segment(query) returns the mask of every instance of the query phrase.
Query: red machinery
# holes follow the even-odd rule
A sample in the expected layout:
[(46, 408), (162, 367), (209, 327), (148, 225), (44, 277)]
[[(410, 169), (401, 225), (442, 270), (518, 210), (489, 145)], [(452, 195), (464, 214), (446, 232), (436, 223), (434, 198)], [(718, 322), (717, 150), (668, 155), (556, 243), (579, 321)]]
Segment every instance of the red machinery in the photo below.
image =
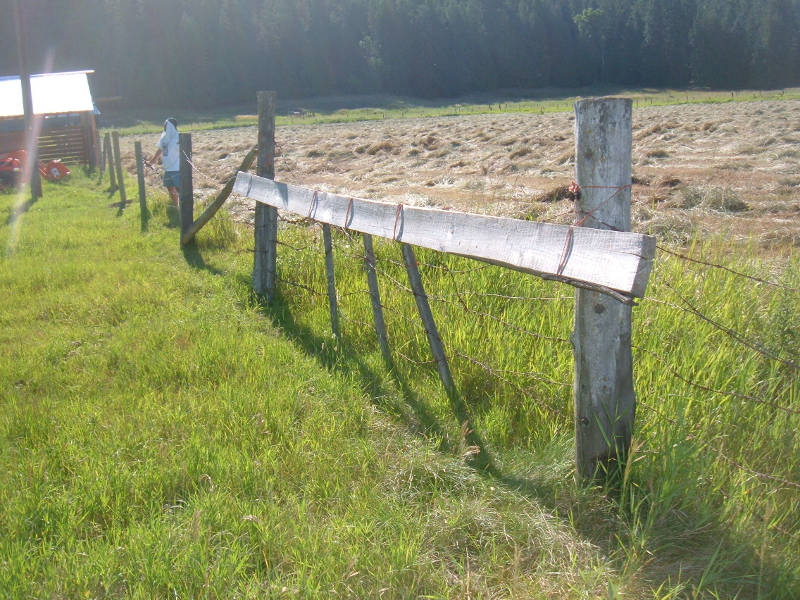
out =
[(22, 181), (23, 173), (27, 160), (26, 153), (23, 149), (5, 154), (0, 154), (0, 188), (4, 186), (16, 186)]
[(71, 174), (70, 171), (59, 159), (55, 159), (48, 162), (40, 161), (39, 166), (39, 171), (41, 175), (50, 181), (57, 181)]
[[(21, 183), (27, 163), (27, 155), (25, 150), (19, 150), (14, 152), (4, 154), (0, 154), (0, 188), (6, 186), (11, 187), (15, 187)], [(60, 160), (43, 161), (39, 162), (38, 168), (40, 175), (50, 181), (58, 181), (70, 175), (70, 171)]]

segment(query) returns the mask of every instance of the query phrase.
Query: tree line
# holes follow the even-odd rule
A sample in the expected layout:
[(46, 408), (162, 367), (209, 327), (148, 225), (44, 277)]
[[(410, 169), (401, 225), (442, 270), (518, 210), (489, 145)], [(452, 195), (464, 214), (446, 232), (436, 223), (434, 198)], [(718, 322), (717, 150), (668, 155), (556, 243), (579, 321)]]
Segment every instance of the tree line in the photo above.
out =
[[(717, 88), (780, 87), (800, 84), (800, 0), (74, 0), (70, 2), (26, 0), (23, 4), (27, 26), (27, 43), (32, 71), (96, 68), (93, 84), (97, 96), (122, 96), (127, 106), (210, 106), (252, 101), (256, 89), (275, 89), (284, 97), (386, 92), (421, 97), (442, 97), (507, 88), (575, 87), (605, 85), (673, 87), (704, 86)], [(18, 73), (13, 19), (0, 19), (0, 68), (5, 75)]]

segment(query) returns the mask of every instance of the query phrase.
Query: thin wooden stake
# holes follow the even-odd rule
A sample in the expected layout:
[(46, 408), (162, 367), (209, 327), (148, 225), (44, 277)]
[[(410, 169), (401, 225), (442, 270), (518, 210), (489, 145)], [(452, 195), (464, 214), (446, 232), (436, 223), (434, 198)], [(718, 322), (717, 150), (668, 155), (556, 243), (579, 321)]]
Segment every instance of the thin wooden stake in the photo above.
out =
[(332, 239), (330, 225), (323, 223), (323, 233), (325, 256), (328, 295), (330, 311), (332, 332), (337, 339), (340, 335), (337, 300), (335, 282), (333, 252)]
[(106, 133), (104, 139), (104, 150), (107, 158), (107, 162), (110, 180), (110, 190), (112, 194), (117, 191), (117, 187), (115, 169), (110, 133)]
[(119, 135), (117, 131), (113, 131), (112, 133), (114, 160), (118, 187), (120, 194), (120, 201), (122, 206), (126, 205), (127, 201), (123, 175), (122, 169), (121, 158), (119, 143)]
[(97, 141), (98, 147), (100, 151), (99, 170), (99, 177), (98, 181), (102, 182), (103, 177), (106, 167), (106, 148), (103, 141), (97, 133), (98, 137)]
[(140, 141), (135, 141), (135, 151), (137, 175), (138, 191), (141, 213), (144, 214), (147, 212), (146, 197), (144, 170), (142, 151), (142, 145)]
[[(607, 472), (614, 463), (623, 463), (630, 445), (635, 415), (635, 397), (633, 387), (631, 337), (631, 308), (607, 295), (577, 288), (573, 340), (575, 364), (574, 395), (577, 475), (582, 481), (589, 481)], [(579, 100), (575, 105), (576, 159), (576, 179), (582, 190), (578, 206), (582, 226), (600, 229), (630, 230), (630, 205), (632, 122), (632, 101), (628, 99)]]
[[(257, 294), (265, 295), (268, 300), (272, 300), (275, 294), (277, 246), (277, 209), (257, 202), (255, 208), (254, 234), (255, 236), (254, 253), (253, 289)], [(277, 101), (277, 93), (270, 91), (257, 93), (258, 107), (258, 153), (256, 173), (262, 177), (274, 179), (275, 116)]]
[(369, 234), (363, 234), (363, 238), (365, 251), (365, 266), (372, 305), (376, 333), (382, 354), (386, 363), (391, 363), (391, 356), (389, 350), (387, 332), (380, 297), (376, 269), (376, 262), (373, 245), (372, 236)]
[(455, 392), (455, 387), (449, 367), (443, 345), (431, 311), (427, 296), (425, 292), (413, 250), (408, 244), (402, 244), (402, 252), (408, 275), (410, 285), (414, 294), (419, 314), (424, 326), (434, 360), (441, 380), (449, 396)]
[(180, 179), (179, 202), (179, 211), (182, 237), (189, 229), (193, 223), (193, 192), (192, 169), (191, 161), (192, 159), (192, 141), (190, 133), (179, 133), (179, 148), (180, 156), (179, 169)]

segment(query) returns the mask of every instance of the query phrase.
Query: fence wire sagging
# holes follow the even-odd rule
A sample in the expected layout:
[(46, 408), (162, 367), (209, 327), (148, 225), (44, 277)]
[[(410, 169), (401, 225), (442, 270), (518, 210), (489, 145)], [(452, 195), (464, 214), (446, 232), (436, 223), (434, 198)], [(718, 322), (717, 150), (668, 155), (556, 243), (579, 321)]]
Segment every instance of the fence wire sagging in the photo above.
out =
[[(786, 284), (772, 286), (753, 282), (730, 268), (702, 267), (713, 272), (692, 273), (682, 258), (666, 254), (658, 260), (649, 295), (635, 310), (634, 348), (639, 414), (637, 460), (649, 454), (653, 460), (674, 446), (709, 453), (728, 477), (749, 477), (764, 494), (786, 493), (800, 486), (800, 469), (796, 460), (782, 456), (773, 439), (780, 435), (792, 443), (800, 412), (800, 388), (795, 366), (796, 352), (784, 343), (777, 351), (773, 345), (792, 335), (792, 325), (781, 320), (784, 313), (800, 313), (789, 280), (797, 275), (797, 267), (787, 267)], [(470, 423), (491, 446), (535, 447), (549, 442), (554, 435), (569, 435), (572, 427), (572, 351), (569, 338), (572, 327), (573, 296), (560, 285), (506, 269), (432, 251), (417, 251), (418, 264), (460, 395), (469, 410)], [(424, 328), (418, 318), (398, 244), (387, 242), (376, 245), (376, 266), (394, 366), (416, 387), (436, 385), (436, 366), (427, 345)], [(283, 221), (280, 230), (283, 248), (292, 250), (279, 256), (279, 281), (290, 310), (314, 328), (325, 330), (327, 317), (324, 300), (327, 286), (319, 226)], [(349, 351), (366, 354), (378, 350), (363, 264), (364, 252), (360, 234), (334, 228), (335, 268), (343, 343)], [(445, 405), (429, 410), (452, 421)], [(757, 462), (752, 462), (752, 448), (759, 448)], [(693, 287), (691, 302), (682, 288)]]

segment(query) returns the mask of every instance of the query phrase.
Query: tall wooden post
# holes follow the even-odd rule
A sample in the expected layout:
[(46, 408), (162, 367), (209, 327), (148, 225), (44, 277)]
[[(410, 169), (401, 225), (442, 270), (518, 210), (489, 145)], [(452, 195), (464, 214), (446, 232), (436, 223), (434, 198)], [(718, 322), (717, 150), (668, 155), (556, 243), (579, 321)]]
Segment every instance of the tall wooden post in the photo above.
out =
[[(255, 243), (254, 248), (253, 289), (257, 294), (266, 296), (269, 301), (274, 297), (276, 276), (277, 226), (278, 222), (277, 209), (256, 201), (254, 228)], [(275, 140), (275, 117), (277, 101), (277, 93), (272, 91), (262, 91), (257, 93), (258, 111), (258, 151), (256, 175), (274, 180), (275, 172), (274, 160)]]
[(29, 67), (28, 69), (25, 35), (25, 22), (22, 7), (20, 0), (14, 0), (14, 14), (17, 37), (18, 60), (22, 93), (27, 158), (26, 175), (30, 182), (31, 197), (35, 199), (42, 197), (41, 177), (38, 168), (38, 126), (34, 117)]
[[(572, 341), (575, 363), (574, 396), (577, 475), (583, 482), (599, 476), (616, 462), (623, 463), (631, 442), (635, 413), (635, 398), (633, 386), (631, 340), (631, 307), (599, 292), (577, 289)], [(576, 179), (582, 190), (578, 205), (578, 218), (585, 227), (630, 231), (630, 202), (632, 127), (632, 101), (628, 99), (591, 99), (575, 102)]]
[(179, 201), (179, 211), (182, 237), (189, 229), (193, 223), (193, 193), (192, 170), (191, 159), (192, 161), (192, 141), (190, 133), (179, 133), (179, 150), (180, 154), (179, 171), (180, 178)]
[(114, 160), (117, 182), (120, 194), (120, 201), (122, 206), (126, 206), (127, 200), (123, 175), (119, 142), (119, 136), (118, 131), (112, 131), (113, 148)]
[(323, 226), (323, 234), (325, 257), (326, 267), (327, 287), (331, 320), (331, 326), (334, 337), (339, 338), (340, 334), (338, 312), (338, 306), (336, 294), (333, 251), (331, 231), (330, 225), (326, 223)]
[(142, 152), (142, 145), (140, 141), (135, 141), (135, 154), (137, 174), (138, 192), (141, 213), (145, 214), (147, 210), (143, 159)]

